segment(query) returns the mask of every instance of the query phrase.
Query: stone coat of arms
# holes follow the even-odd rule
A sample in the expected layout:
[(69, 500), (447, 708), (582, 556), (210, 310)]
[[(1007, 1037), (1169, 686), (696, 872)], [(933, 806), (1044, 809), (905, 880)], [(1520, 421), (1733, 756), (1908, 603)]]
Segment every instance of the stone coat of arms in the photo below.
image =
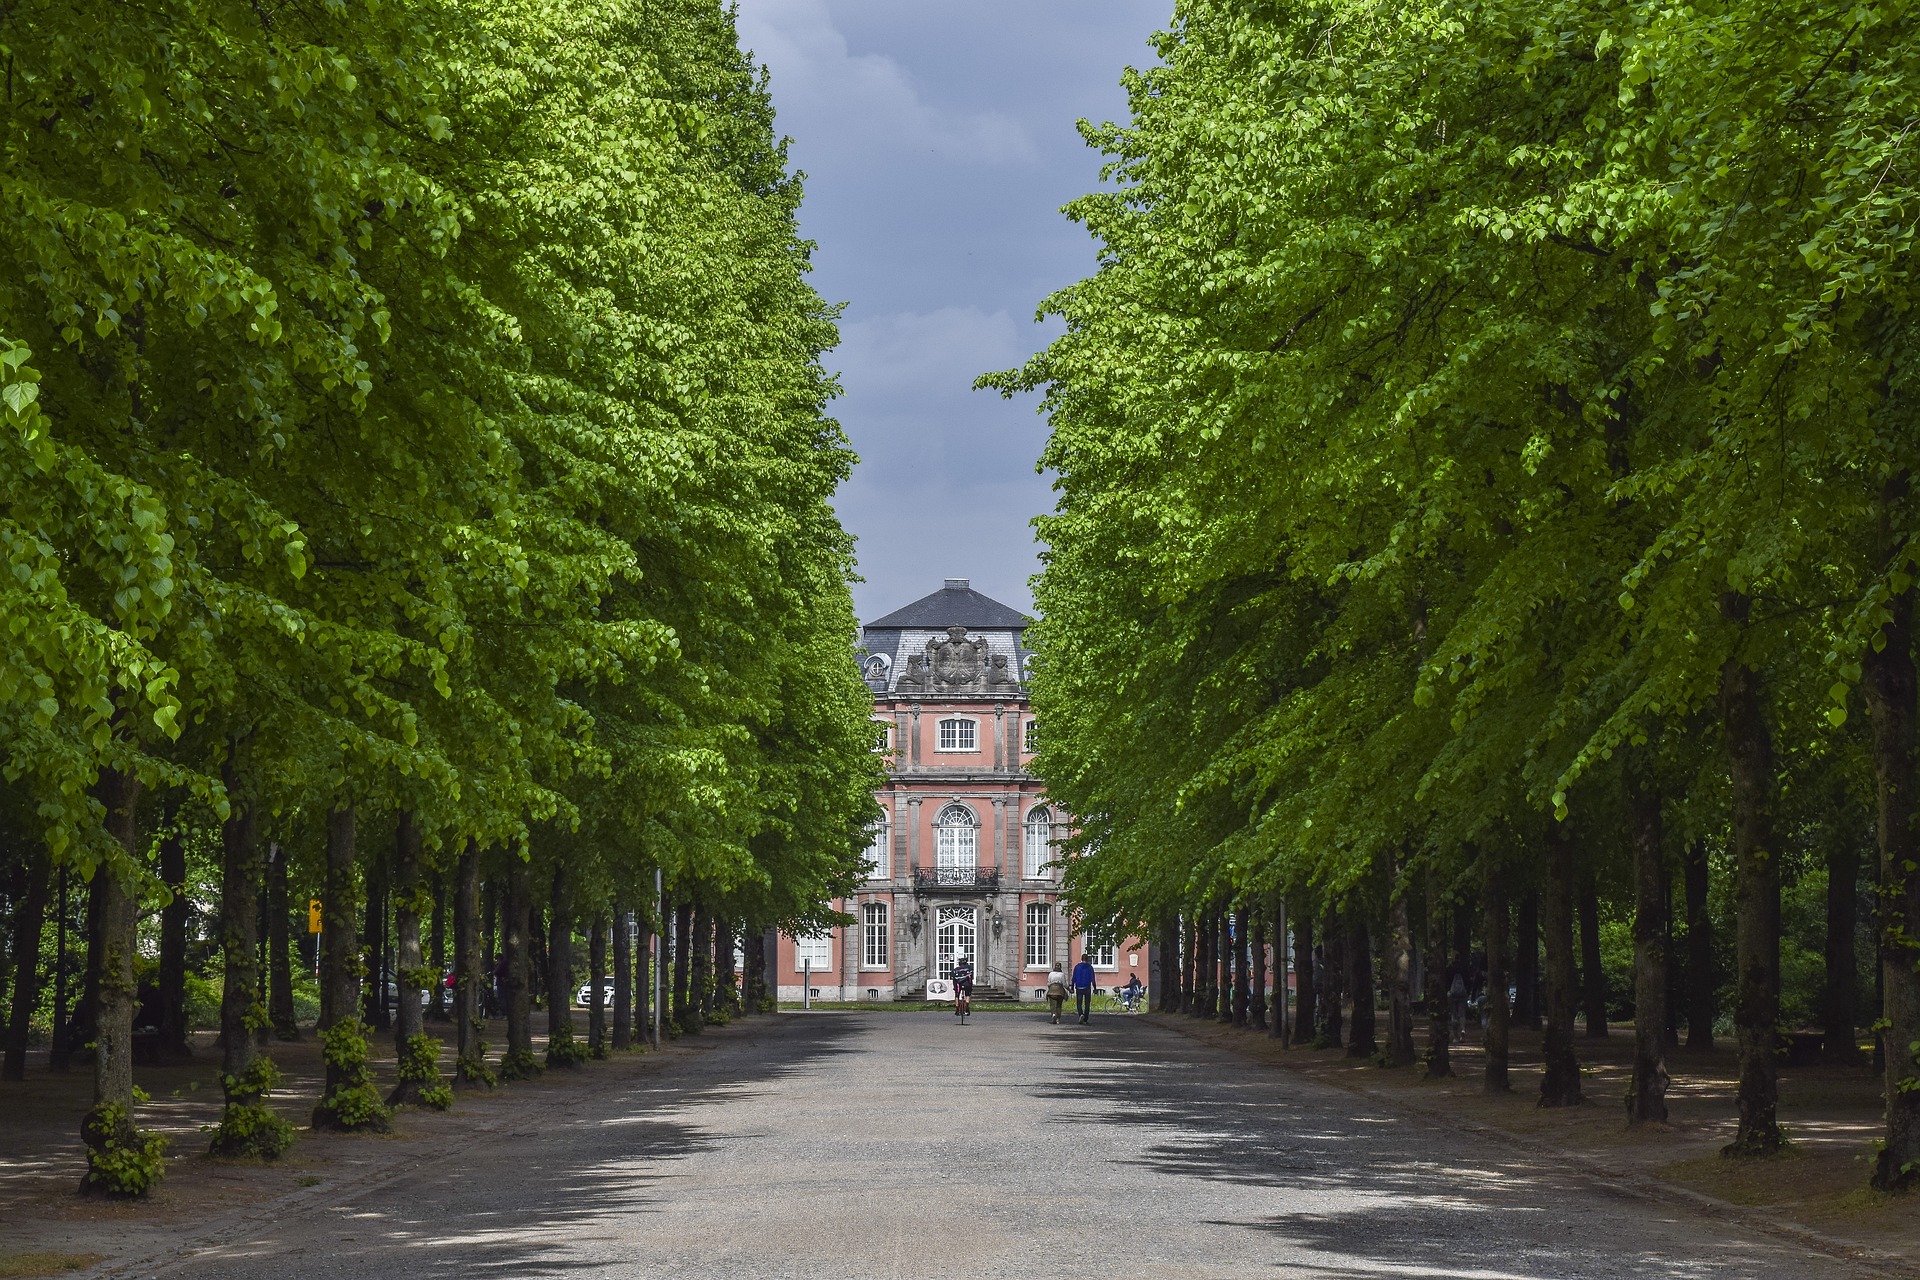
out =
[(963, 626), (948, 627), (946, 638), (930, 640), (926, 647), (927, 667), (936, 689), (954, 692), (977, 688), (988, 668), (989, 642), (983, 638), (969, 639)]

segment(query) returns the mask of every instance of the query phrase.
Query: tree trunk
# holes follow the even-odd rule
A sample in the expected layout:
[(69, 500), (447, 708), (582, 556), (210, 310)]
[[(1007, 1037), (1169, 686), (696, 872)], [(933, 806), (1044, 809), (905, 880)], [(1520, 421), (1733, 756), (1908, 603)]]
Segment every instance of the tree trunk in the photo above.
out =
[(564, 859), (556, 862), (551, 888), (551, 902), (547, 953), (548, 1065), (576, 1065), (584, 1056), (584, 1052), (576, 1043), (573, 1024), (574, 979), (572, 953), (574, 918), (571, 883)]
[(245, 1079), (257, 1055), (250, 1023), (256, 1006), (259, 979), (258, 952), (259, 922), (257, 893), (264, 869), (258, 837), (255, 805), (231, 759), (222, 773), (230, 804), (229, 815), (222, 825), (221, 949), (225, 974), (220, 1012), (223, 1080), (228, 1105), (253, 1106), (259, 1102), (258, 1091), (233, 1088), (233, 1082)]
[(1510, 1018), (1508, 1000), (1508, 905), (1505, 881), (1498, 863), (1492, 856), (1482, 855), (1483, 929), (1487, 959), (1487, 1024), (1484, 1041), (1485, 1059), (1483, 1090), (1487, 1095), (1503, 1095), (1509, 1092)]
[[(1778, 1084), (1775, 1056), (1780, 989), (1779, 976), (1780, 885), (1779, 854), (1771, 831), (1770, 804), (1774, 783), (1770, 735), (1765, 722), (1757, 673), (1734, 657), (1721, 668), (1720, 706), (1731, 778), (1733, 852), (1735, 868), (1737, 982), (1736, 1015), (1739, 1129), (1724, 1153), (1739, 1156), (1770, 1155), (1783, 1145), (1777, 1118)], [(1744, 621), (1745, 599), (1731, 596), (1721, 607), (1731, 619)]]
[(692, 916), (692, 930), (690, 946), (689, 999), (692, 1010), (692, 1024), (688, 1029), (697, 1032), (704, 1030), (706, 1013), (712, 1008), (713, 992), (712, 950), (713, 920), (710, 910), (703, 905), (697, 905)]
[(1339, 915), (1330, 911), (1325, 920), (1318, 1029), (1326, 1047), (1340, 1049), (1343, 1045), (1343, 1002), (1346, 979), (1345, 952), (1343, 922)]
[(692, 947), (694, 908), (690, 901), (678, 904), (673, 917), (673, 985), (672, 1014), (675, 1025), (683, 1031), (695, 1030), (696, 1015), (693, 1009), (689, 987), (691, 972), (690, 952)]
[(430, 991), (427, 1017), (434, 1022), (445, 1022), (449, 1015), (447, 986), (445, 979), (449, 969), (446, 945), (447, 931), (447, 890), (444, 875), (436, 870), (432, 883), (432, 911), (429, 936), (430, 965), (434, 978)]
[(1684, 869), (1687, 930), (1688, 1024), (1687, 1049), (1699, 1051), (1712, 1050), (1714, 1042), (1714, 1024), (1717, 1012), (1717, 981), (1713, 928), (1709, 907), (1709, 861), (1706, 841), (1696, 839), (1688, 845)]
[(1318, 1003), (1314, 964), (1314, 924), (1310, 905), (1303, 902), (1295, 913), (1294, 938), (1294, 1012), (1292, 1041), (1294, 1045), (1311, 1045), (1315, 1037), (1314, 1020)]
[(1546, 1014), (1542, 1044), (1543, 1072), (1539, 1105), (1545, 1107), (1576, 1106), (1583, 1101), (1579, 1066), (1573, 1044), (1574, 1011), (1577, 979), (1573, 954), (1574, 874), (1572, 845), (1562, 821), (1550, 821), (1546, 839), (1546, 884), (1543, 902)]
[(1218, 966), (1219, 933), (1217, 917), (1208, 910), (1201, 925), (1199, 944), (1197, 975), (1200, 998), (1199, 1004), (1194, 1012), (1202, 1017), (1213, 1018), (1217, 1016), (1219, 995)]
[(103, 925), (101, 914), (105, 891), (100, 873), (96, 871), (88, 880), (83, 922), (83, 933), (86, 947), (81, 975), (81, 995), (69, 1024), (66, 1046), (68, 1054), (82, 1050), (96, 1038), (99, 1014)]
[(1633, 862), (1636, 894), (1634, 928), (1634, 1063), (1626, 1100), (1629, 1124), (1666, 1122), (1668, 1110), (1664, 1100), (1670, 1082), (1665, 1058), (1667, 1013), (1666, 926), (1668, 875), (1663, 853), (1662, 799), (1651, 781), (1643, 776), (1630, 775), (1628, 805), (1633, 827)]
[(1288, 993), (1286, 944), (1287, 934), (1287, 911), (1285, 896), (1276, 892), (1272, 898), (1271, 924), (1268, 930), (1272, 956), (1269, 1008), (1270, 1024), (1269, 1035), (1280, 1041), (1283, 1048), (1290, 1044), (1290, 1031), (1287, 1006)]
[(352, 807), (340, 807), (328, 813), (322, 912), (322, 979), (319, 1029), (324, 1030), (341, 1021), (357, 1017), (359, 1000), (358, 943), (355, 926), (358, 891), (355, 860), (355, 815)]
[(1237, 954), (1247, 941), (1233, 932), (1233, 912), (1222, 911), (1213, 922), (1219, 941), (1219, 1020), (1232, 1026), (1235, 1007), (1236, 982), (1235, 974), (1246, 962)]
[(1232, 1025), (1243, 1028), (1248, 1027), (1251, 1011), (1251, 980), (1250, 969), (1251, 953), (1248, 914), (1243, 907), (1233, 912), (1230, 916), (1232, 1001), (1230, 1020)]
[(1877, 838), (1880, 866), (1878, 938), (1880, 950), (1878, 977), (1882, 995), (1886, 1130), (1872, 1178), (1873, 1186), (1887, 1192), (1909, 1190), (1920, 1184), (1920, 875), (1914, 827), (1916, 676), (1913, 654), (1912, 593), (1904, 591), (1889, 601), (1890, 618), (1877, 638), (1884, 646), (1864, 654), (1865, 687), (1872, 720), (1877, 802)]
[(525, 1078), (537, 1072), (538, 1066), (532, 1055), (531, 1009), (533, 980), (529, 928), (532, 910), (529, 868), (524, 858), (509, 852), (506, 899), (503, 905), (503, 948), (506, 971), (504, 999), (507, 1027), (507, 1049), (501, 1072), (503, 1079)]
[[(421, 836), (411, 811), (402, 810), (398, 815), (392, 881), (397, 1001), (393, 1026), (397, 1060), (405, 1061), (410, 1040), (424, 1034), (421, 994), (428, 988), (422, 985), (420, 852)], [(422, 1081), (401, 1077), (388, 1099), (389, 1104), (418, 1103)]]
[[(82, 1121), (81, 1134), (89, 1152), (89, 1171), (82, 1181), (82, 1190), (121, 1191), (110, 1183), (97, 1182), (92, 1160), (110, 1151), (137, 1147), (141, 1139), (133, 1122), (132, 1031), (136, 997), (134, 966), (137, 943), (138, 900), (134, 888), (113, 865), (101, 865), (94, 875), (94, 891), (99, 924), (92, 949), (98, 954), (93, 965), (98, 980), (94, 1035), (93, 1105)], [(101, 797), (106, 807), (106, 829), (133, 867), (142, 862), (135, 812), (142, 784), (132, 773), (104, 772), (100, 779)], [(242, 1034), (230, 1037), (251, 1054), (250, 1038)], [(254, 879), (243, 896), (252, 904)]]
[(266, 896), (267, 914), (264, 930), (267, 942), (268, 1015), (275, 1038), (286, 1041), (297, 1041), (300, 1037), (295, 1011), (292, 979), (289, 888), (287, 874), (287, 850), (274, 846), (269, 848), (266, 869)]
[(24, 1081), (24, 1067), (32, 1016), (40, 997), (39, 964), (42, 937), (51, 889), (51, 863), (43, 844), (36, 840), (27, 848), (24, 891), (14, 914), (12, 948), (13, 986), (4, 1063), (0, 1065), (0, 1080)]
[(744, 970), (741, 976), (742, 1002), (743, 1012), (750, 1014), (762, 1012), (762, 1002), (766, 994), (764, 933), (749, 922), (743, 925), (741, 945), (743, 953)]
[(1267, 1029), (1267, 967), (1265, 923), (1256, 919), (1250, 923), (1250, 988), (1246, 1024), (1251, 1028), (1263, 1031)]
[[(732, 1013), (739, 1013), (739, 988), (733, 985), (733, 923), (722, 917), (714, 917), (714, 1006)], [(855, 932), (850, 946), (857, 946), (861, 936)], [(847, 956), (846, 961), (858, 960), (858, 956)]]
[(485, 977), (479, 910), (479, 855), (474, 841), (466, 842), (457, 865), (453, 907), (454, 923), (454, 948), (453, 967), (455, 974), (452, 1014), (455, 1023), (457, 1063), (454, 1086), (461, 1088), (482, 1086), (491, 1082), (484, 1063), (485, 1051), (480, 996)]
[(589, 940), (589, 956), (591, 969), (588, 1029), (588, 1053), (595, 1059), (604, 1059), (608, 1052), (606, 1029), (606, 1003), (608, 995), (603, 983), (607, 967), (607, 924), (604, 916), (597, 913), (591, 922)]
[(1829, 853), (1824, 956), (1825, 969), (1821, 1006), (1824, 1056), (1835, 1063), (1858, 1064), (1862, 1059), (1857, 1040), (1858, 1018), (1856, 938), (1860, 849), (1848, 830), (1834, 832)]
[(651, 917), (645, 913), (636, 913), (637, 931), (635, 941), (635, 979), (636, 1039), (641, 1043), (652, 1044), (654, 1021), (660, 1012), (655, 1007), (657, 958), (654, 950), (659, 940), (653, 933)]
[(1515, 1002), (1514, 1019), (1519, 1025), (1530, 1030), (1539, 1030), (1541, 1020), (1540, 995), (1539, 892), (1530, 887), (1522, 898), (1517, 912), (1514, 969)]
[(1180, 987), (1181, 982), (1179, 919), (1177, 912), (1166, 912), (1159, 923), (1157, 948), (1160, 971), (1150, 996), (1154, 1011), (1164, 1013), (1179, 1011), (1181, 998)]
[(186, 844), (184, 831), (179, 826), (179, 799), (170, 797), (164, 815), (165, 830), (158, 848), (159, 873), (171, 896), (160, 911), (160, 942), (157, 978), (159, 1009), (160, 1052), (164, 1059), (185, 1060), (192, 1057), (186, 1006), (187, 932), (191, 904), (186, 892)]
[(1451, 1028), (1449, 994), (1450, 966), (1443, 961), (1443, 950), (1447, 936), (1450, 905), (1441, 889), (1439, 876), (1430, 870), (1427, 877), (1426, 943), (1424, 975), (1428, 1033), (1424, 1059), (1424, 1073), (1427, 1078), (1445, 1078), (1454, 1075), (1451, 1063)]
[(1598, 892), (1595, 871), (1589, 865), (1578, 878), (1578, 919), (1581, 956), (1581, 1001), (1585, 1017), (1585, 1033), (1588, 1038), (1605, 1039), (1609, 1036), (1607, 1005), (1607, 986), (1600, 948)]
[(613, 961), (613, 993), (612, 1048), (617, 1051), (631, 1049), (633, 1040), (634, 985), (632, 936), (630, 911), (620, 900), (615, 901), (612, 945)]
[(363, 965), (367, 980), (362, 989), (362, 1020), (376, 1030), (390, 1030), (391, 1022), (386, 997), (386, 985), (390, 977), (386, 967), (387, 943), (386, 923), (390, 880), (389, 859), (376, 853), (369, 858), (365, 875), (366, 888), (363, 945)]
[(1400, 883), (1390, 886), (1388, 972), (1390, 992), (1390, 1003), (1387, 1057), (1393, 1067), (1411, 1066), (1416, 1060), (1413, 1025), (1412, 993), (1413, 950), (1411, 925), (1402, 868), (1396, 867), (1394, 879)]
[(1190, 912), (1184, 912), (1181, 917), (1180, 940), (1180, 957), (1181, 975), (1178, 1006), (1174, 1011), (1189, 1014), (1196, 1012), (1198, 997), (1197, 989), (1199, 966), (1199, 940), (1196, 921)]
[(1373, 1058), (1379, 1051), (1376, 1036), (1375, 989), (1370, 932), (1364, 915), (1356, 908), (1349, 913), (1346, 950), (1352, 1003), (1347, 1049), (1348, 1058)]

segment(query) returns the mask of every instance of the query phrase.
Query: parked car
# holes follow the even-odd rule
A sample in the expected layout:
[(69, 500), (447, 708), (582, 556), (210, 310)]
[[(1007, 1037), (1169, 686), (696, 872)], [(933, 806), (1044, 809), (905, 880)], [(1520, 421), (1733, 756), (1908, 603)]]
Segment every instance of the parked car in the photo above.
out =
[[(575, 1003), (583, 1007), (590, 1006), (592, 995), (592, 983), (588, 982), (581, 985), (576, 993)], [(614, 982), (614, 977), (606, 976), (601, 979), (603, 1002), (611, 1004)]]

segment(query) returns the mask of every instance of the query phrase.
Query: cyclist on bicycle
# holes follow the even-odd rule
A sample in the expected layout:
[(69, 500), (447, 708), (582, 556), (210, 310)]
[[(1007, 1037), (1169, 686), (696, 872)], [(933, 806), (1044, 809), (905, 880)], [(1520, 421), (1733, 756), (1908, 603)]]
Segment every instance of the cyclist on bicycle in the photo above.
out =
[(1137, 974), (1133, 974), (1123, 990), (1122, 1001), (1125, 1008), (1130, 1012), (1134, 1011), (1140, 1000), (1143, 987)]
[(963, 955), (956, 958), (951, 973), (956, 998), (955, 1005), (956, 1016), (962, 1016), (970, 1010), (970, 1000), (974, 978), (974, 970), (969, 957)]

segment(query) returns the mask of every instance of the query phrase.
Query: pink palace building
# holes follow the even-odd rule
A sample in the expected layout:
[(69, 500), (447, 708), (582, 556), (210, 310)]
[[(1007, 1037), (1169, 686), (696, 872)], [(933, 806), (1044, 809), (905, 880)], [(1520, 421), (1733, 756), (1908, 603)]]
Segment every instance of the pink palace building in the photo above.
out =
[(884, 1001), (922, 999), (929, 976), (947, 977), (957, 955), (971, 955), (976, 971), (976, 999), (1043, 999), (1047, 973), (1057, 963), (1067, 970), (1088, 954), (1102, 987), (1125, 985), (1131, 972), (1148, 985), (1153, 962), (1142, 942), (1076, 932), (1060, 903), (1056, 844), (1070, 832), (1069, 818), (1047, 801), (1027, 765), (1035, 746), (1036, 725), (1026, 697), (1030, 655), (1022, 643), (1027, 618), (971, 588), (968, 579), (946, 579), (943, 588), (863, 627), (859, 659), (875, 701), (876, 749), (888, 753), (888, 779), (877, 795), (884, 813), (867, 852), (867, 881), (852, 897), (832, 904), (854, 917), (853, 925), (815, 937), (778, 939), (778, 998), (797, 1002), (809, 987), (815, 1000)]

